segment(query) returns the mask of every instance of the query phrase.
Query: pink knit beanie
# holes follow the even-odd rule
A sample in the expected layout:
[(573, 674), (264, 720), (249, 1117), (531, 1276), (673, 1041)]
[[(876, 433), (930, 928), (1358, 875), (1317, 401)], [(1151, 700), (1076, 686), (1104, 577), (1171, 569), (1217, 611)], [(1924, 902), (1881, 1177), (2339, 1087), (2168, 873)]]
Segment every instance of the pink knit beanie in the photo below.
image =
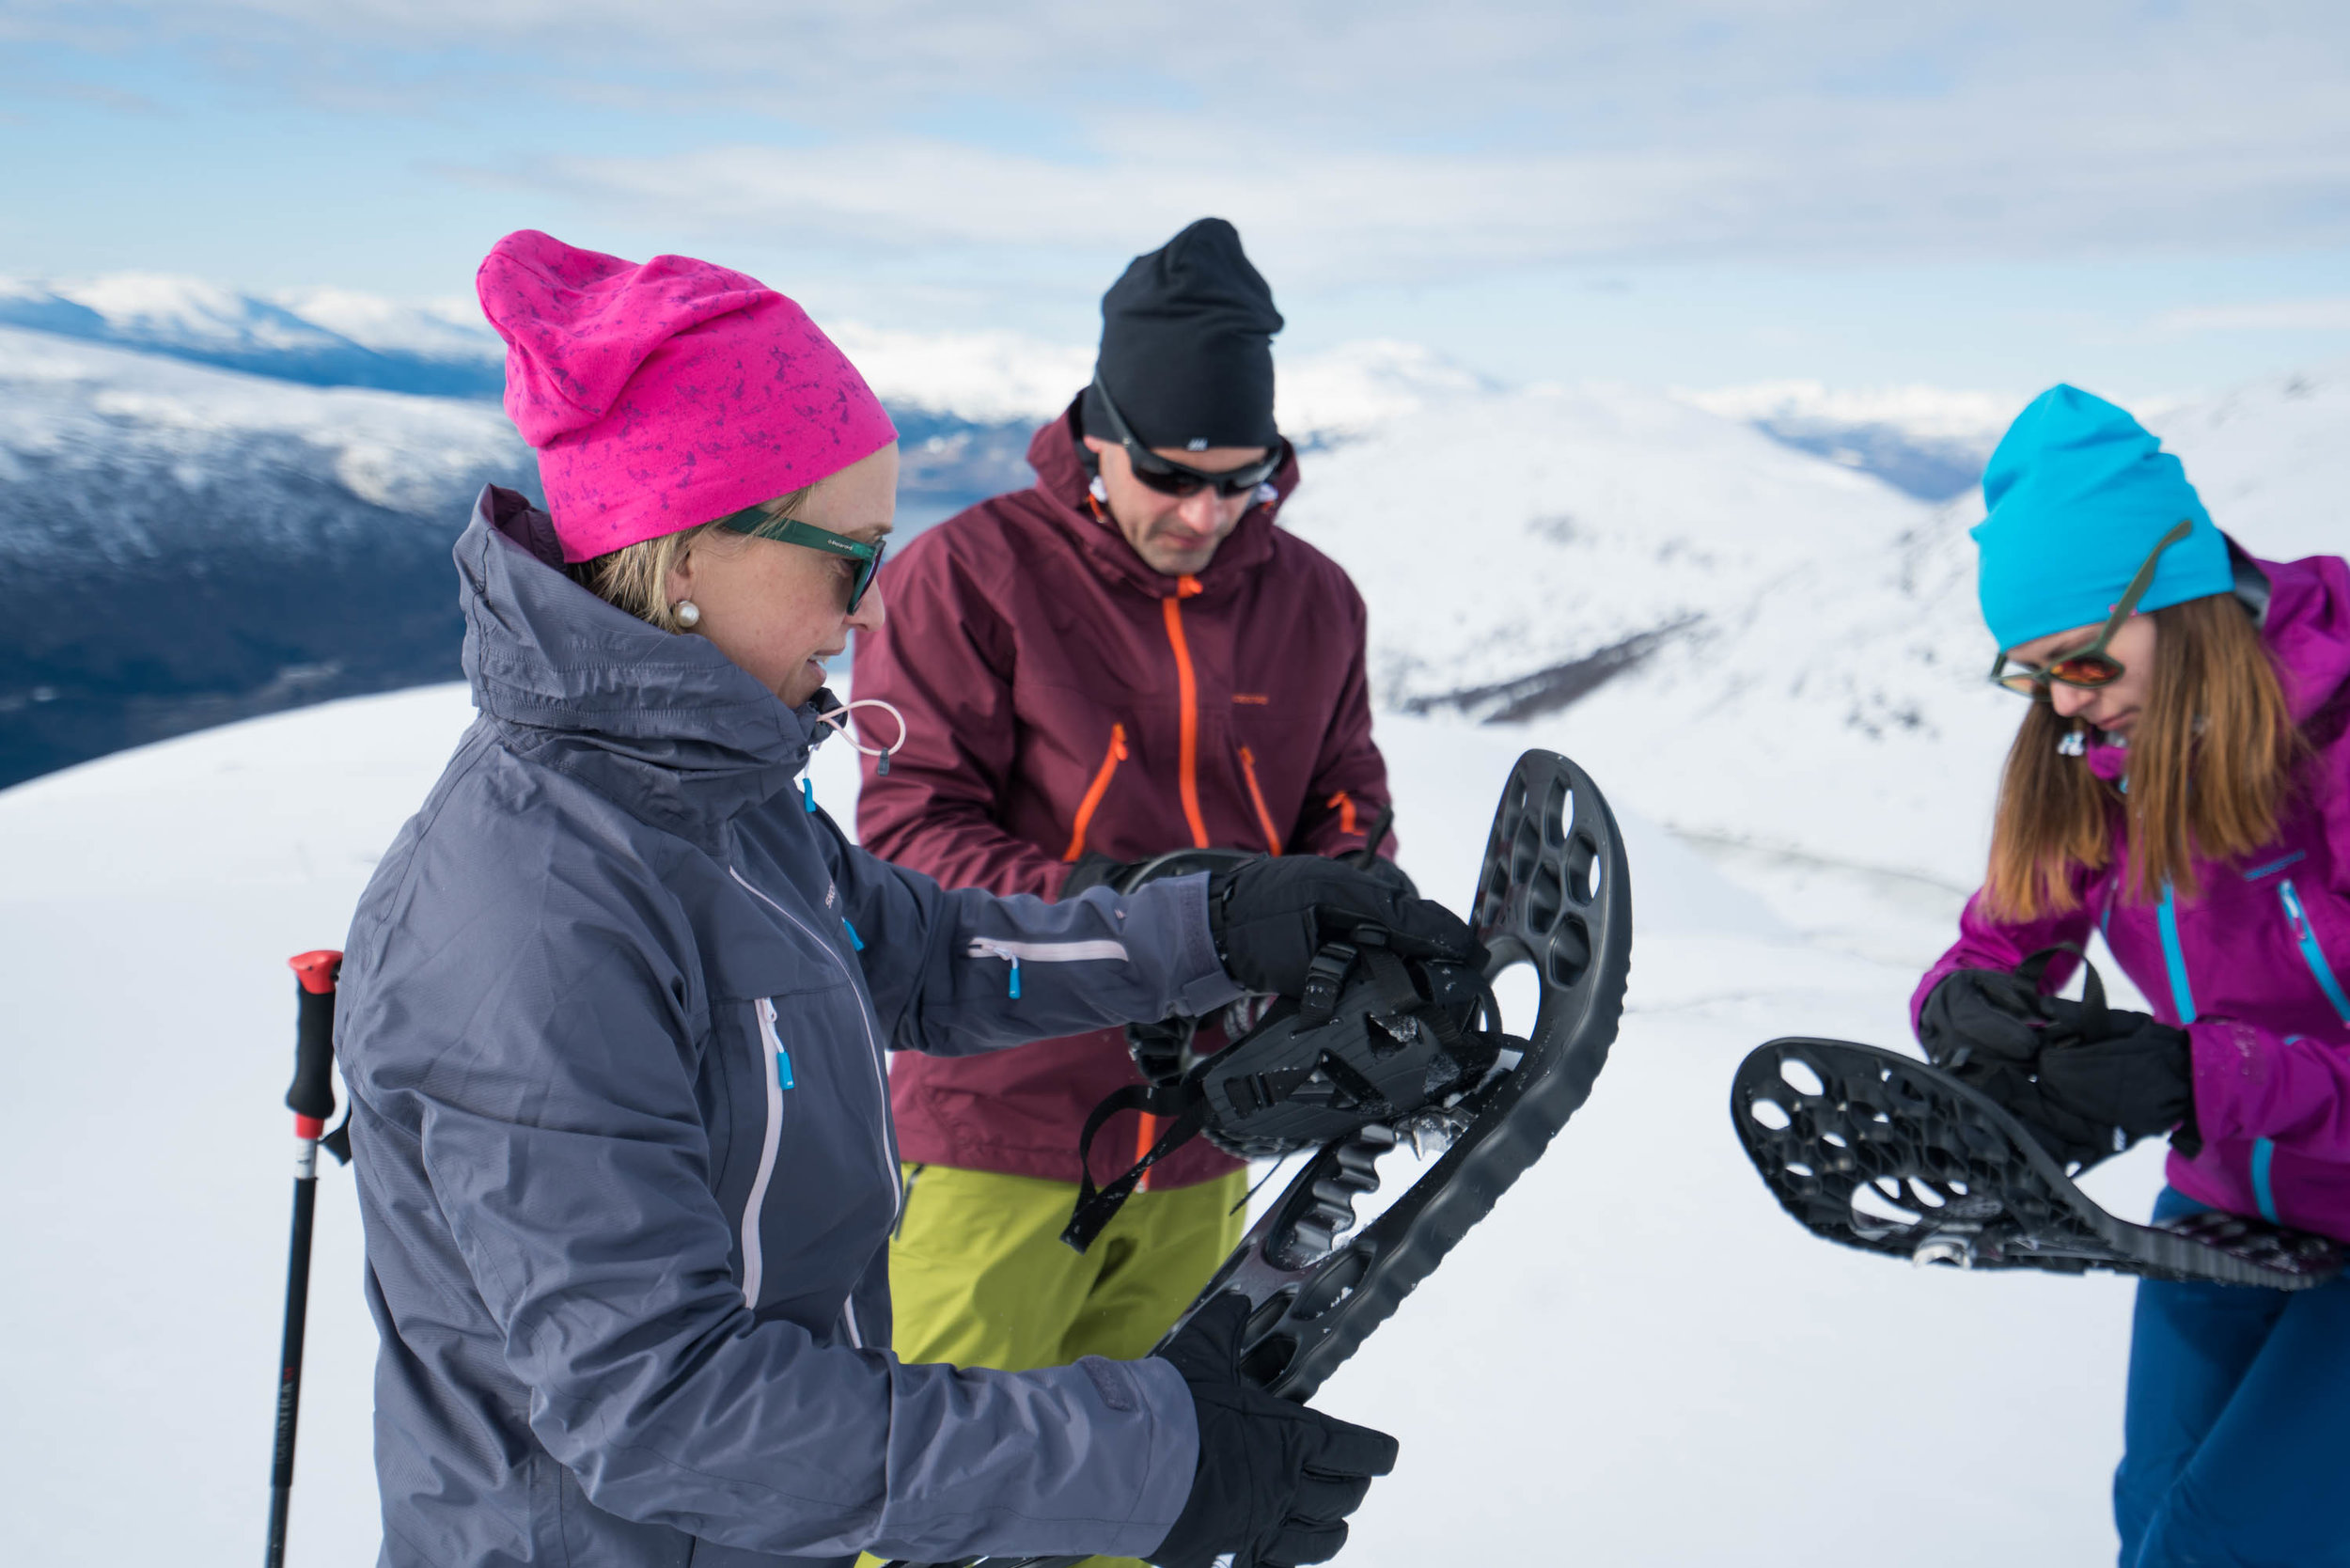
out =
[(570, 246), (541, 232), (524, 229), (498, 241), (477, 272), (478, 291), (486, 317), (507, 344), (505, 408), (525, 440), (538, 450), (545, 497), (568, 561), (578, 561), (704, 523), (814, 483), (879, 450), (898, 436), (893, 424), (856, 369), (794, 302), (744, 274), (683, 257), (661, 256), (641, 265)]

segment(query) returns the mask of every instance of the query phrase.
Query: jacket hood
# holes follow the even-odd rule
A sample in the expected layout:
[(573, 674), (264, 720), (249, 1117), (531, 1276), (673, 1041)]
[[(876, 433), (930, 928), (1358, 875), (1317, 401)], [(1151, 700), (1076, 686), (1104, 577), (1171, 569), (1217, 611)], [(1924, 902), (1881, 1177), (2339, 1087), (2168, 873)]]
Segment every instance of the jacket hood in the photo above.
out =
[[(1080, 457), (1082, 393), (1060, 416), (1038, 429), (1026, 455), (1039, 478), (1035, 490), (1049, 501), (1049, 515), (1076, 541), (1084, 560), (1106, 580), (1127, 583), (1152, 599), (1177, 597), (1179, 579), (1158, 573), (1145, 563), (1112, 525), (1096, 517), (1089, 503), (1089, 474)], [(1198, 578), (1202, 597), (1213, 597), (1230, 589), (1271, 557), (1275, 545), (1275, 515), (1299, 481), (1300, 470), (1293, 445), (1271, 480), (1276, 498), (1250, 508)]]
[(648, 823), (710, 848), (728, 820), (789, 787), (828, 729), (817, 716), (837, 703), (828, 692), (792, 711), (703, 637), (667, 634), (601, 600), (567, 576), (552, 519), (514, 491), (486, 486), (454, 550), (466, 624), (462, 663), (477, 707), (514, 754), (570, 776)]
[(2289, 563), (2257, 562), (2269, 580), (2270, 595), (2262, 635), (2279, 665), (2293, 719), (2301, 725), (2350, 695), (2350, 564), (2337, 557), (2314, 557)]

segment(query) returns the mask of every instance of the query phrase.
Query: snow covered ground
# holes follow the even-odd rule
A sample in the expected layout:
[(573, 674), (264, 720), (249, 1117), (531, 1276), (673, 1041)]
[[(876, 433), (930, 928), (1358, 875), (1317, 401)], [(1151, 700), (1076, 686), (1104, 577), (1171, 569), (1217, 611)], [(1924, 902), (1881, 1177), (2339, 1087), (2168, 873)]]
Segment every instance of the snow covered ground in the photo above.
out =
[[(1497, 787), (1520, 746), (1549, 744), (1585, 760), (1625, 815), (1638, 915), (1632, 1005), (1609, 1069), (1550, 1154), (1324, 1392), (1324, 1405), (1400, 1435), (1402, 1467), (1371, 1495), (1346, 1561), (1379, 1568), (1475, 1560), (1623, 1564), (2084, 1563), (2109, 1551), (2104, 1489), (2117, 1449), (2129, 1289), (2122, 1280), (1923, 1273), (1818, 1244), (1776, 1211), (1726, 1124), (1729, 1074), (1752, 1044), (1788, 1031), (1900, 1041), (1905, 995), (1947, 931), (1956, 897), (1929, 884), (1715, 845), (1720, 867), (1652, 824), (1608, 764), (1605, 736), (1574, 714), (1519, 730), (1385, 715), (1378, 733), (1397, 771), (1406, 865), (1433, 895), (1465, 899)], [(438, 687), (277, 715), (126, 753), (0, 793), (0, 949), (9, 954), (11, 1043), (1, 1058), (0, 1251), (13, 1261), (0, 1326), (14, 1353), (0, 1362), (0, 1462), (23, 1505), (0, 1518), (0, 1548), (15, 1563), (243, 1565), (259, 1549), (291, 1155), (284, 1093), (293, 1010), (285, 955), (337, 943), (372, 861), (432, 779), (470, 713), (461, 688)], [(348, 1173), (329, 1168), (322, 1184), (291, 1560), (359, 1568), (376, 1550), (368, 1430), (372, 1332), (361, 1303), (358, 1224)], [(2124, 1213), (2149, 1202), (2159, 1171), (2144, 1150), (2099, 1177), (2100, 1192)], [(814, 767), (819, 795), (845, 808), (855, 784), (846, 750), (828, 745)], [(1731, 767), (1716, 787), (1736, 793), (1756, 776)]]

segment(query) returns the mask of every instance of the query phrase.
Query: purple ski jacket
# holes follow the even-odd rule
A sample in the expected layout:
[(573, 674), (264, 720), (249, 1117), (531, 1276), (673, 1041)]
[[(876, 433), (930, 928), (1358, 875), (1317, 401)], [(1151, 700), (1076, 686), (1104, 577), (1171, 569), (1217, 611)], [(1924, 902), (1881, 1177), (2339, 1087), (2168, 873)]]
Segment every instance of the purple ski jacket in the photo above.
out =
[[(2125, 845), (2103, 872), (2079, 874), (2080, 909), (2028, 924), (1998, 921), (1985, 914), (1980, 890), (1965, 909), (1960, 939), (1926, 975), (1913, 997), (1913, 1022), (1932, 988), (1960, 967), (2007, 968), (2049, 944), (2085, 941), (2093, 924), (2163, 1021), (2189, 1029), (2197, 1123), (2205, 1146), (2193, 1160), (2172, 1151), (2167, 1169), (2172, 1186), (2205, 1204), (2350, 1240), (2350, 569), (2341, 557), (2314, 557), (2288, 564), (2261, 563), (2273, 590), (2261, 635), (2280, 669), (2293, 715), (2312, 750), (2276, 840), (2238, 862), (2198, 861), (2199, 898), (2144, 902), (2123, 894), (2131, 867)], [(2097, 746), (2087, 760), (2104, 777), (2120, 777), (2127, 760), (2122, 747)], [(2060, 986), (2074, 966), (2068, 958), (2050, 967), (2044, 986)]]

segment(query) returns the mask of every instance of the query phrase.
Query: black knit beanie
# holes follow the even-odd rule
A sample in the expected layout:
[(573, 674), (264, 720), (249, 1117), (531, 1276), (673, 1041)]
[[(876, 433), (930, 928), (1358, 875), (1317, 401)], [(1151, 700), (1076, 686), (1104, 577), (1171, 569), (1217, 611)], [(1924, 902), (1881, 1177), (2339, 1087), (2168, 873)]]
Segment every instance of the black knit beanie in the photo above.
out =
[[(1277, 441), (1271, 338), (1284, 324), (1262, 277), (1246, 257), (1236, 228), (1221, 218), (1202, 218), (1187, 227), (1160, 249), (1136, 258), (1103, 298), (1104, 327), (1095, 374), (1137, 439), (1146, 447), (1194, 450), (1273, 446)], [(1109, 439), (1112, 422), (1099, 405), (1099, 394), (1089, 386), (1082, 417), (1087, 433)]]

